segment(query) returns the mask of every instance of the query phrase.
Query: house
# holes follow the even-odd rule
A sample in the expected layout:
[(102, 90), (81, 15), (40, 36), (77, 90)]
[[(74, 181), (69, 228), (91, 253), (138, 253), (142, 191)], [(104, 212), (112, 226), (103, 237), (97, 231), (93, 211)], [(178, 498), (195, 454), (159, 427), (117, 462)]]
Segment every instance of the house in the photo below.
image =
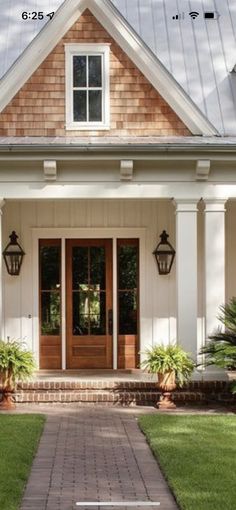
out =
[[(72, 0), (34, 1), (1, 1), (0, 35), (0, 234), (1, 252), (5, 249), (13, 230), (13, 252), (18, 241), (25, 254), (20, 270), (13, 256), (8, 260), (17, 275), (10, 275), (1, 257), (0, 299), (1, 337), (20, 338), (36, 353), (39, 369), (117, 369), (138, 368), (140, 351), (157, 342), (178, 342), (197, 359), (199, 350), (212, 330), (217, 326), (218, 307), (236, 293), (235, 259), (236, 255), (236, 76), (233, 71), (236, 54), (236, 11), (233, 1), (215, 0), (212, 12), (207, 1), (195, 0), (193, 14), (188, 1), (178, 1), (180, 12), (176, 12), (176, 2), (171, 0)], [(153, 252), (164, 229), (177, 254), (169, 274), (159, 274)], [(212, 369), (208, 377), (221, 378), (221, 374)]]

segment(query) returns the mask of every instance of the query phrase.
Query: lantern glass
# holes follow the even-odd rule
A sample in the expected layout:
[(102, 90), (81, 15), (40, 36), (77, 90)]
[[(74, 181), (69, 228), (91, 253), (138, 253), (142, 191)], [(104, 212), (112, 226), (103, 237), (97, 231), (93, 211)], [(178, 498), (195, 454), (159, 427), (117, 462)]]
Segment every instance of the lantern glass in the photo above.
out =
[(23, 258), (25, 254), (21, 247), (17, 241), (18, 237), (15, 232), (14, 230), (10, 236), (9, 235), (10, 241), (3, 252), (3, 255), (7, 270), (8, 274), (13, 275), (19, 275), (23, 259)]
[(160, 274), (162, 275), (169, 274), (175, 257), (175, 251), (174, 249), (168, 241), (168, 237), (169, 237), (165, 230), (164, 230), (160, 236), (161, 240), (154, 251), (153, 254), (155, 257), (157, 263), (159, 275)]

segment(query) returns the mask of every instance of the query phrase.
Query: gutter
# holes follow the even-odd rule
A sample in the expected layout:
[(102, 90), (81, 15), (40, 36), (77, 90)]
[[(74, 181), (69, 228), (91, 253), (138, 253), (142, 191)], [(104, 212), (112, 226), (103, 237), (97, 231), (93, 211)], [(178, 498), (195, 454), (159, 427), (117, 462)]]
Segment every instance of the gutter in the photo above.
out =
[(53, 152), (51, 153), (60, 152), (69, 153), (73, 152), (82, 153), (101, 153), (105, 152), (110, 153), (115, 153), (119, 152), (126, 153), (139, 152), (150, 153), (163, 152), (167, 153), (180, 152), (194, 152), (192, 151), (201, 152), (236, 152), (236, 143), (216, 143), (218, 144), (210, 143), (204, 145), (200, 143), (186, 144), (172, 144), (135, 144), (125, 145), (121, 144), (117, 145), (102, 145), (98, 144), (88, 145), (73, 145), (63, 144), (47, 145), (40, 144), (36, 145), (28, 144), (8, 144), (0, 145), (0, 153), (8, 152), (6, 153), (28, 152), (32, 153), (39, 152)]

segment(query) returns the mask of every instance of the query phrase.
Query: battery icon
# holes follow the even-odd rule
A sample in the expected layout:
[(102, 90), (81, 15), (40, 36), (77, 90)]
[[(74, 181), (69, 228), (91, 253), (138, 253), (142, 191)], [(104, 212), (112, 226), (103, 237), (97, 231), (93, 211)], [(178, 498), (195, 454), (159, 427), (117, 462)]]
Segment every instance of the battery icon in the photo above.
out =
[(204, 18), (207, 19), (218, 19), (220, 15), (218, 12), (214, 11), (212, 13), (212, 11), (210, 12), (204, 12)]

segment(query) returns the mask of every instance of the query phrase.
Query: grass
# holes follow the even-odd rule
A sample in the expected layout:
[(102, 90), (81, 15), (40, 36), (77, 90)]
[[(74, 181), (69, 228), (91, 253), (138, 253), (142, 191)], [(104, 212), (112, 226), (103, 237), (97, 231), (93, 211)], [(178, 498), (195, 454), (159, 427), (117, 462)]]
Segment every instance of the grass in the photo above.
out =
[(236, 506), (236, 417), (228, 415), (197, 415), (193, 416), (161, 415), (149, 415), (139, 418), (139, 424), (147, 439), (177, 500), (179, 507), (183, 510), (233, 510)]
[(45, 419), (43, 415), (1, 415), (0, 418), (0, 510), (14, 510), (18, 509), (22, 496), (25, 485), (27, 481), (31, 466), (43, 428)]

